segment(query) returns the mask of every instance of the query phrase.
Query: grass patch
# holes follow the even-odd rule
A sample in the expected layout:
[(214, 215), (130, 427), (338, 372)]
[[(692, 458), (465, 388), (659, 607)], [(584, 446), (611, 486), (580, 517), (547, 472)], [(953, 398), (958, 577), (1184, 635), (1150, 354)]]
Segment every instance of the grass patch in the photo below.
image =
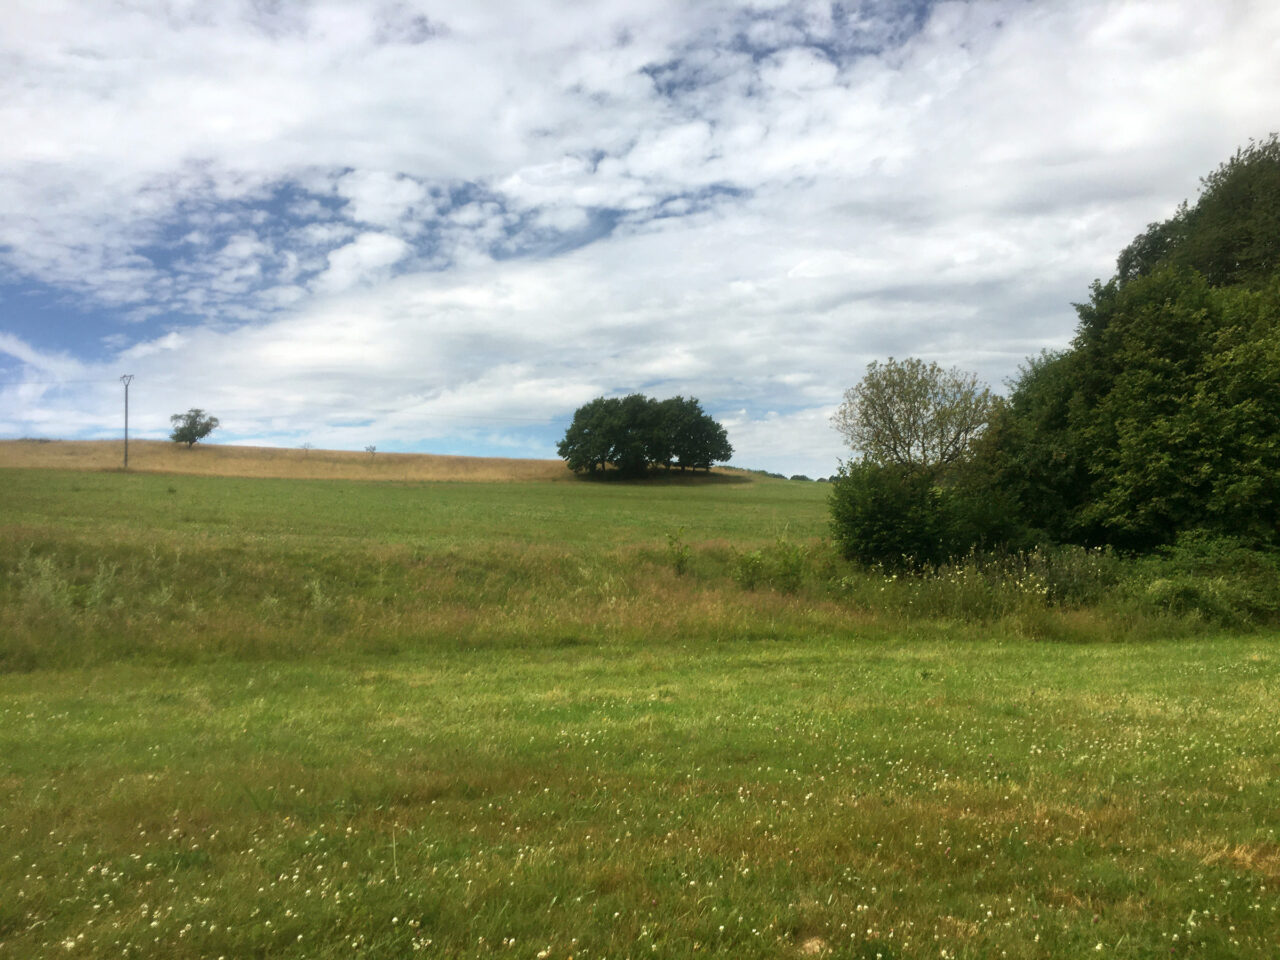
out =
[(688, 956), (778, 957), (815, 949), (841, 956), (1079, 956), (1102, 944), (1109, 955), (1271, 956), (1276, 946), (1277, 810), (1277, 662), (1272, 644), (1251, 640), (1074, 648), (930, 634), (906, 641), (860, 637), (605, 649), (453, 650), (331, 664), (223, 664), (214, 669), (113, 666), (0, 680), (4, 762), (1, 883), (7, 891), (4, 948), (17, 956), (61, 955), (67, 940), (83, 955), (199, 956), (460, 955)]
[(894, 578), (845, 566), (825, 542), (825, 486), (814, 484), (484, 484), (269, 480), (21, 469), (0, 473), (0, 956), (191, 957), (686, 957), (1272, 957), (1280, 948), (1274, 890), (1280, 879), (1280, 656), (1264, 615), (1268, 565), (1248, 571), (1253, 630), (1152, 600), (1144, 582), (1221, 576), (1222, 558), (1206, 548), (1135, 565), (1094, 555), (971, 560), (922, 578)]

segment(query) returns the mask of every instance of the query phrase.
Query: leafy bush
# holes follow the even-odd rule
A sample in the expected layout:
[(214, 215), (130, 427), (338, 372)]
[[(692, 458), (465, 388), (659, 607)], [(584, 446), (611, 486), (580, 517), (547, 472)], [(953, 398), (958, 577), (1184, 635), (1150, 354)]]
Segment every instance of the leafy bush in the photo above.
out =
[(1159, 577), (1146, 582), (1140, 598), (1156, 609), (1179, 616), (1191, 617), (1212, 623), (1235, 626), (1247, 621), (1247, 596), (1223, 577), (1208, 578), (1185, 575), (1177, 575), (1170, 577)]
[(897, 465), (879, 465), (865, 461), (843, 465), (832, 482), (831, 505), (833, 538), (847, 560), (899, 570), (936, 566), (975, 552), (1020, 550), (1030, 546), (1028, 534), (1021, 528), (1001, 491), (994, 488), (982, 471), (967, 463), (954, 465), (942, 473)]
[(830, 498), (833, 538), (845, 558), (870, 566), (879, 566), (890, 569), (907, 569), (940, 563), (948, 554), (950, 544), (946, 543), (947, 526), (942, 494), (926, 472), (893, 465), (878, 465), (865, 462), (843, 464), (834, 482)]
[(765, 570), (765, 559), (762, 551), (758, 549), (750, 552), (739, 554), (736, 558), (733, 574), (733, 579), (746, 590), (754, 590), (764, 584), (767, 578)]
[(1138, 561), (1127, 584), (1129, 595), (1148, 608), (1225, 626), (1240, 626), (1272, 621), (1280, 611), (1280, 566), (1274, 553), (1257, 550), (1237, 538), (1223, 537), (1197, 530), (1183, 533), (1174, 544)]

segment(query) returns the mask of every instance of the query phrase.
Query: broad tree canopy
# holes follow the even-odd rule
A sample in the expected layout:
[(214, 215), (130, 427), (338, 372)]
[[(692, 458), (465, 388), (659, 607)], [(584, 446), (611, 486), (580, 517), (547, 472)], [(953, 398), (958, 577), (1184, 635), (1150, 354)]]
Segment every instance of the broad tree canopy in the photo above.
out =
[(597, 398), (579, 408), (557, 449), (559, 454), (575, 472), (598, 472), (610, 465), (625, 475), (641, 476), (652, 466), (710, 469), (713, 463), (727, 461), (733, 452), (724, 428), (704, 412), (696, 398), (675, 397), (660, 401), (637, 393), (620, 398)]
[(170, 436), (174, 442), (185, 443), (190, 447), (210, 434), (219, 424), (218, 418), (211, 416), (206, 416), (203, 410), (199, 408), (192, 408), (184, 414), (176, 414), (171, 416), (171, 422), (174, 428)]
[(844, 401), (831, 420), (834, 426), (863, 458), (872, 463), (930, 470), (948, 465), (964, 458), (995, 412), (999, 401), (977, 378), (956, 368), (942, 369), (935, 361), (927, 364), (915, 357), (899, 361), (889, 358), (885, 363), (871, 362), (863, 379), (844, 394)]

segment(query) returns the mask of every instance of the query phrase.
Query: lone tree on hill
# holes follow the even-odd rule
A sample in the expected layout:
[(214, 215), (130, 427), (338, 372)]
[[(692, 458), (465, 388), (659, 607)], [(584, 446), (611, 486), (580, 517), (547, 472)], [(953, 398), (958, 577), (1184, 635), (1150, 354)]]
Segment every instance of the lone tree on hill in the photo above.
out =
[(599, 397), (578, 409), (557, 450), (575, 472), (597, 473), (610, 465), (626, 476), (642, 476), (653, 466), (710, 469), (713, 463), (727, 461), (733, 454), (724, 427), (703, 412), (697, 399), (677, 397), (659, 401), (637, 393), (621, 398)]
[(211, 416), (206, 416), (201, 408), (192, 408), (184, 414), (173, 414), (170, 419), (174, 429), (170, 435), (171, 440), (178, 443), (186, 443), (189, 448), (193, 447), (195, 443), (203, 439), (219, 426), (218, 418)]

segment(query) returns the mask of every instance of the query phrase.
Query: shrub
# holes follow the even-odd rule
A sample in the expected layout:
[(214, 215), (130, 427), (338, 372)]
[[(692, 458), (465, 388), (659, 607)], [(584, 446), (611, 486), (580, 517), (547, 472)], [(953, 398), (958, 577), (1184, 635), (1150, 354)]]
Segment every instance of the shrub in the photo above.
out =
[(772, 547), (739, 554), (735, 557), (732, 575), (734, 580), (745, 589), (752, 590), (766, 586), (788, 593), (796, 593), (802, 586), (807, 565), (808, 553), (804, 546), (780, 537)]
[(764, 552), (757, 550), (740, 554), (736, 558), (733, 573), (733, 579), (744, 589), (753, 590), (762, 585), (766, 580)]
[(907, 569), (940, 563), (950, 553), (942, 492), (925, 472), (903, 467), (860, 462), (842, 465), (834, 481), (830, 499), (833, 538), (845, 558), (870, 566), (878, 565), (890, 569)]
[(1182, 533), (1173, 544), (1158, 551), (1155, 555), (1139, 560), (1127, 583), (1128, 593), (1144, 606), (1179, 616), (1188, 616), (1224, 626), (1238, 626), (1273, 621), (1280, 612), (1280, 571), (1275, 554), (1259, 550), (1236, 538), (1217, 536), (1201, 530)]

